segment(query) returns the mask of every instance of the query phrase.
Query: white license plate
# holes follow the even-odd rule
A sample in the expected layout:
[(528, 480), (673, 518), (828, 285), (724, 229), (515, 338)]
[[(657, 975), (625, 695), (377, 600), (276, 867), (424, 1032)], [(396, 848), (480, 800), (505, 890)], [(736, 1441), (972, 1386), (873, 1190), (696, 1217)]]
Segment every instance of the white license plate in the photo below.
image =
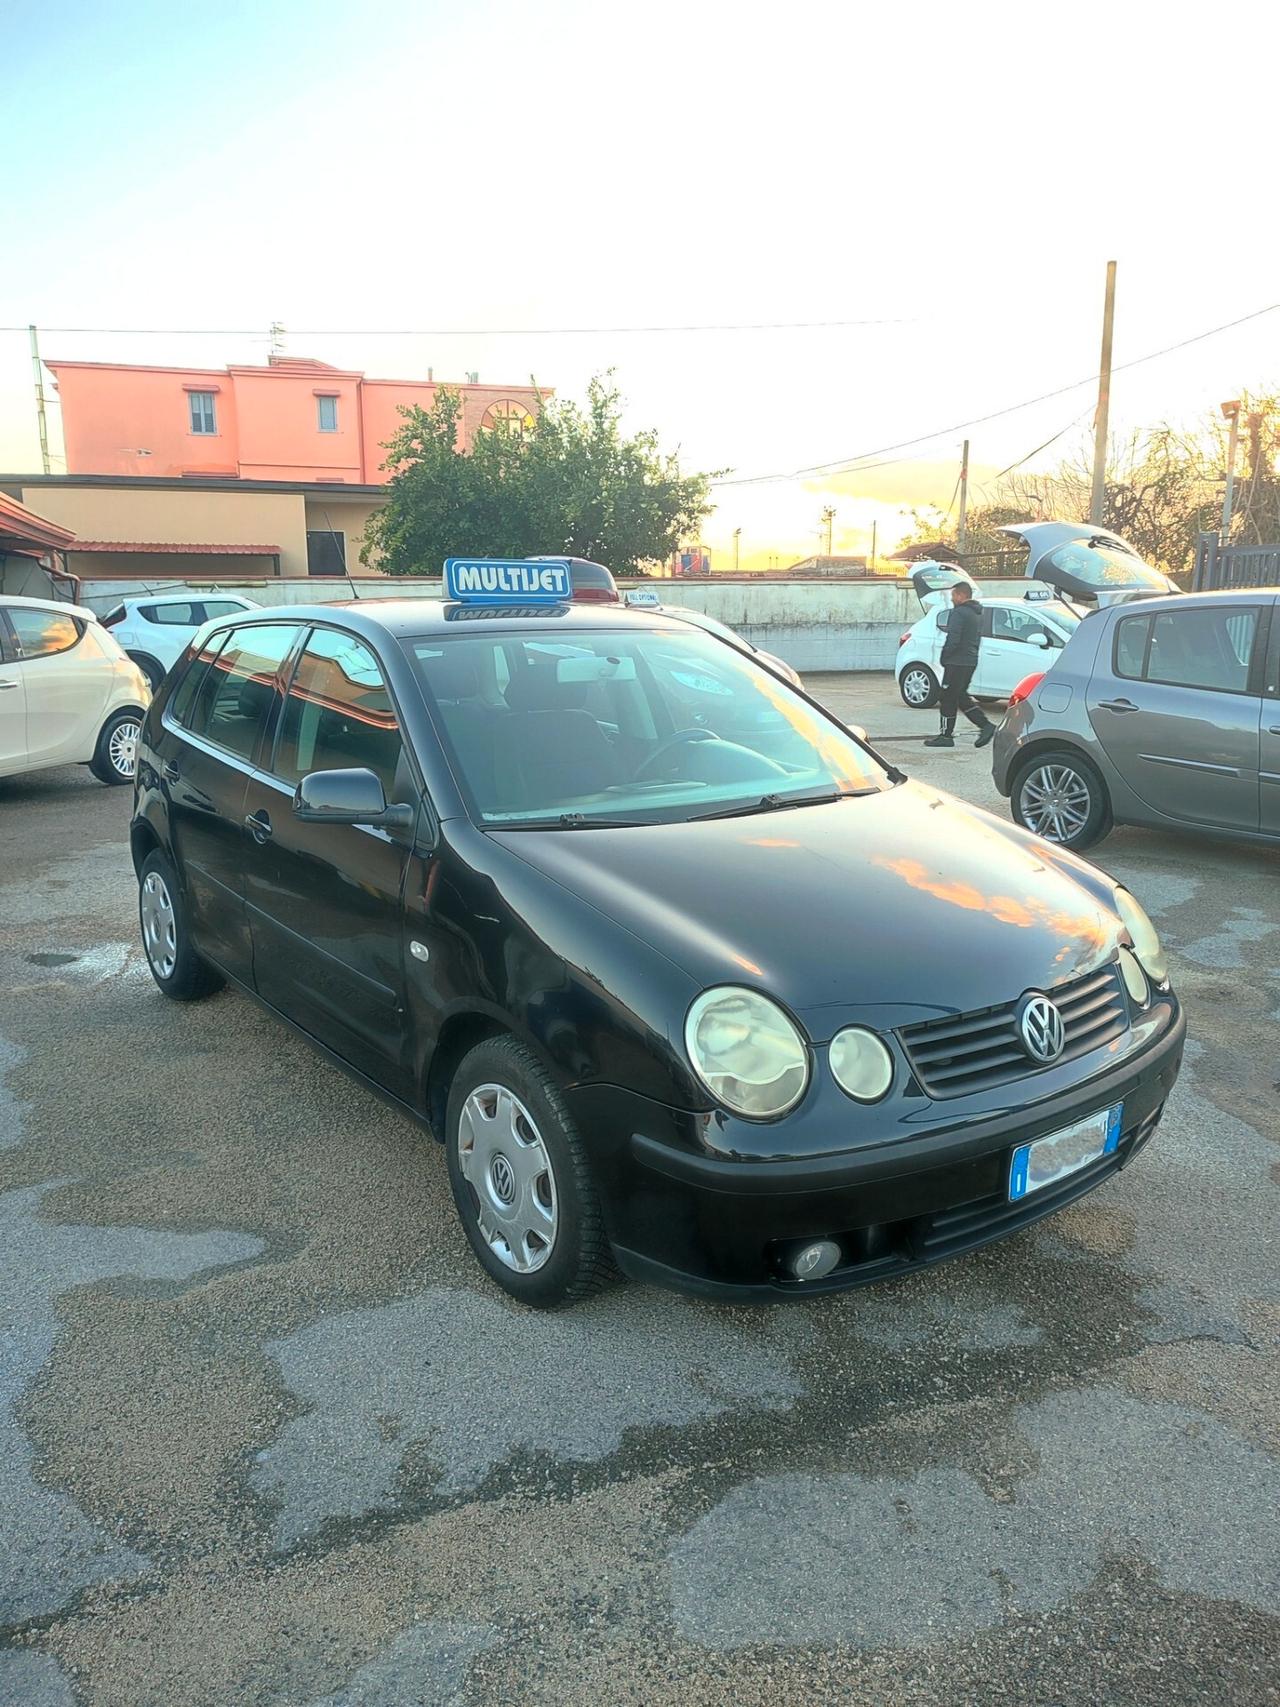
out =
[(1017, 1201), (1062, 1179), (1117, 1148), (1121, 1132), (1123, 1104), (1118, 1104), (1061, 1130), (1019, 1147), (1013, 1152), (1009, 1180), (1009, 1200)]

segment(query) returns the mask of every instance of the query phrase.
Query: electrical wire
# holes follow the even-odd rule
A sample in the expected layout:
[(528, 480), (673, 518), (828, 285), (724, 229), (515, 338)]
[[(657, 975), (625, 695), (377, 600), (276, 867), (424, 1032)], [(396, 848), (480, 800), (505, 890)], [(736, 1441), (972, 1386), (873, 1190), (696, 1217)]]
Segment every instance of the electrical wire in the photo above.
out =
[[(791, 472), (719, 479), (710, 483), (716, 487), (772, 483), (861, 471), (861, 464), (871, 468), (885, 463), (867, 464), (866, 459), (949, 436), (1067, 394), (1095, 382), (1096, 374), (1053, 389), (1037, 396), (978, 417), (830, 462), (811, 465)], [(1113, 367), (1113, 375), (1150, 362), (1280, 309), (1280, 303), (1273, 304)]]
[[(732, 323), (703, 323), (625, 326), (378, 328), (284, 328), (291, 337), (463, 337), (637, 335), (778, 330), (804, 330), (912, 324), (910, 319), (888, 317), (884, 318)], [(60, 335), (264, 337), (263, 328), (72, 327), (39, 325), (38, 331)], [(3, 326), (0, 332), (28, 332), (29, 326)]]

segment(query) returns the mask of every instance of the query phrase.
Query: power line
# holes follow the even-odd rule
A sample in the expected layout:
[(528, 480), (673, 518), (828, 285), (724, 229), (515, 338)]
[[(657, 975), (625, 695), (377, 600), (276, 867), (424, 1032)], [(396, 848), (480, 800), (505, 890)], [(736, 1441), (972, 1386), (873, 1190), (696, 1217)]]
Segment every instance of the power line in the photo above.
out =
[[(1096, 373), (1085, 378), (1053, 389), (1030, 399), (993, 411), (988, 414), (835, 461), (810, 466), (789, 472), (715, 480), (712, 485), (718, 487), (786, 481), (857, 471), (866, 458), (883, 456), (889, 452), (911, 447), (960, 432), (1067, 394), (1096, 382)], [(1134, 368), (1276, 311), (1280, 308), (1280, 303), (1275, 303), (1114, 367), (1113, 373)]]
[[(903, 317), (860, 319), (726, 323), (702, 323), (626, 326), (504, 327), (370, 328), (289, 328), (290, 337), (457, 337), (633, 335), (831, 329), (870, 326), (914, 324)], [(236, 328), (76, 327), (41, 325), (41, 331), (62, 335), (267, 337), (263, 327)], [(4, 326), (0, 332), (27, 332), (27, 327)]]

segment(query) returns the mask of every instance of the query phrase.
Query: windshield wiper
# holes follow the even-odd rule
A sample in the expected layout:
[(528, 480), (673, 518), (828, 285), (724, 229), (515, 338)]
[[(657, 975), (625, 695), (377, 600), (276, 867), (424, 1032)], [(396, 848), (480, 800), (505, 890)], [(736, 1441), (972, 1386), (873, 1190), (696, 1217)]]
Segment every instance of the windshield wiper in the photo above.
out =
[(504, 831), (512, 831), (558, 829), (599, 829), (644, 827), (648, 821), (628, 818), (602, 817), (568, 811), (556, 817), (518, 822), (488, 824), (487, 828)]
[(767, 794), (752, 802), (691, 817), (685, 822), (696, 822), (752, 815), (766, 812), (826, 804), (841, 800), (858, 798), (881, 792), (874, 789), (834, 790), (820, 795), (798, 796), (793, 797), (774, 793)]

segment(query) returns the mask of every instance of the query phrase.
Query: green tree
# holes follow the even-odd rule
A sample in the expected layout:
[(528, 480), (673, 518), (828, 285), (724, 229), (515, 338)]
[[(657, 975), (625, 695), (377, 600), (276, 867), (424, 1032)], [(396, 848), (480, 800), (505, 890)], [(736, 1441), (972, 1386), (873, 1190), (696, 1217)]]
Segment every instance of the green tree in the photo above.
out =
[(676, 455), (661, 452), (655, 432), (623, 435), (619, 393), (608, 376), (591, 380), (585, 410), (565, 401), (546, 405), (527, 432), (481, 431), (468, 451), (460, 449), (460, 394), (441, 388), (430, 411), (404, 411), (406, 421), (388, 445), (389, 501), (370, 521), (361, 558), (394, 575), (437, 575), (445, 556), (567, 554), (603, 561), (617, 573), (634, 574), (666, 559), (683, 541), (696, 536), (710, 508), (710, 474), (681, 474)]

